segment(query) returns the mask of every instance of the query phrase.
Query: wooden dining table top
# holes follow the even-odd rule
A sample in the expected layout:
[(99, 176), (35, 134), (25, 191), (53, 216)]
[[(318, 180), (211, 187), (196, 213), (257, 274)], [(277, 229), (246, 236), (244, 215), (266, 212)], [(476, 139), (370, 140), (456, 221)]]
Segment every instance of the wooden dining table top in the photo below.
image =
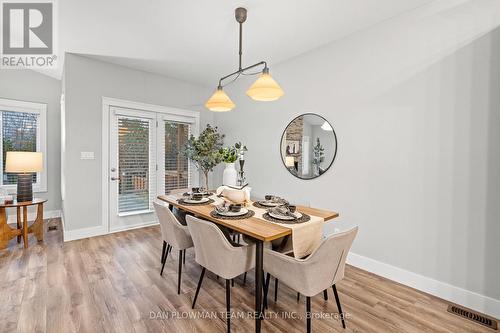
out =
[[(213, 217), (210, 214), (214, 208), (211, 204), (205, 205), (184, 205), (177, 202), (178, 197), (174, 195), (159, 195), (158, 199), (178, 208), (191, 213), (198, 217), (211, 221), (229, 228), (238, 232), (252, 237), (259, 240), (266, 241), (271, 241), (292, 234), (292, 229), (256, 217), (252, 217), (244, 219), (235, 220), (225, 219), (221, 219)], [(325, 222), (333, 219), (339, 216), (337, 212), (302, 206), (296, 206), (297, 211), (310, 215), (317, 216), (324, 219)]]

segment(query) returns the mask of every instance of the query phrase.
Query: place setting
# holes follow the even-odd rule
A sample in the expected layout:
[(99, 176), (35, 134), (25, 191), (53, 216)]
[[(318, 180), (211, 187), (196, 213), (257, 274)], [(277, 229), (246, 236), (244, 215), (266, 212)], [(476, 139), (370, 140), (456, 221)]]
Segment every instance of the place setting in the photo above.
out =
[(288, 201), (280, 197), (272, 195), (266, 195), (264, 200), (257, 201), (252, 204), (256, 207), (266, 209), (266, 213), (262, 214), (262, 218), (268, 221), (279, 223), (288, 224), (293, 224), (302, 223), (306, 222), (310, 220), (310, 216), (306, 214), (302, 213), (297, 210), (295, 205), (290, 205)]
[(212, 198), (209, 198), (210, 193), (203, 188), (197, 187), (193, 187), (190, 192), (183, 193), (182, 198), (181, 198), (177, 200), (178, 203), (184, 205), (207, 205), (215, 202)]
[(242, 204), (230, 203), (225, 201), (220, 204), (216, 206), (210, 214), (213, 218), (224, 219), (236, 220), (245, 219), (254, 216), (255, 212), (247, 208)]
[(278, 196), (272, 195), (265, 195), (265, 199), (264, 200), (260, 200), (253, 202), (253, 206), (263, 209), (267, 209), (284, 205), (288, 204), (288, 201)]

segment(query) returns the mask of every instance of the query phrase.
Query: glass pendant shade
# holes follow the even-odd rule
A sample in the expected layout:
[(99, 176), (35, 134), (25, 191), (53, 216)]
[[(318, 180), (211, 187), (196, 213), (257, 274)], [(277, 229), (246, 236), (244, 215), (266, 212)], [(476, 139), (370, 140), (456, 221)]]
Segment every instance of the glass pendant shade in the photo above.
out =
[(285, 94), (276, 81), (270, 76), (268, 70), (264, 70), (264, 72), (260, 76), (250, 87), (246, 92), (248, 96), (255, 100), (260, 101), (273, 101), (278, 99)]
[(214, 94), (210, 97), (210, 99), (206, 102), (205, 107), (211, 111), (218, 112), (224, 112), (232, 110), (235, 106), (234, 102), (230, 99), (228, 95), (223, 91), (221, 87), (218, 87)]

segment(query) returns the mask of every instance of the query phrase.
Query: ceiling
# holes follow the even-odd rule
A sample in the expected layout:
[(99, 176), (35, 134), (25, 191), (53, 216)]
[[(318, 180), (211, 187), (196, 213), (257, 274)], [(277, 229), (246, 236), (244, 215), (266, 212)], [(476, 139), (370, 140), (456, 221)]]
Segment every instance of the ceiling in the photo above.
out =
[[(58, 2), (59, 19), (58, 23), (59, 59), (67, 52), (78, 53), (102, 60), (209, 86), (216, 85), (218, 78), (235, 70), (238, 64), (238, 26), (234, 18), (234, 8), (241, 6), (248, 8), (248, 18), (243, 28), (243, 65), (263, 60), (272, 65), (281, 62), (365, 28), (433, 1), (431, 0), (274, 0), (211, 1), (191, 0), (145, 0), (141, 1), (127, 0), (66, 0)], [(62, 67), (58, 70), (47, 74), (57, 77), (61, 77)]]

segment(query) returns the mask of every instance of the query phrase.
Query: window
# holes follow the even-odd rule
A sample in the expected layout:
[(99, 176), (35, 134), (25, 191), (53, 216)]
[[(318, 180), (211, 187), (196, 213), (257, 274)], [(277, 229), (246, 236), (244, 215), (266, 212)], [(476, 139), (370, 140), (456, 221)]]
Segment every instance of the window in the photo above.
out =
[(149, 179), (150, 171), (150, 121), (145, 119), (118, 116), (118, 173), (120, 178), (119, 185), (119, 195), (118, 199), (119, 203), (118, 212), (123, 213), (138, 211), (151, 210), (150, 203)]
[(43, 153), (44, 159), (44, 171), (39, 173), (33, 174), (33, 182), (34, 190), (39, 192), (46, 191), (46, 133), (45, 129), (46, 125), (46, 104), (35, 103), (4, 99), (0, 99), (0, 131), (1, 139), (0, 143), (2, 154), (0, 173), (0, 186), (11, 192), (16, 191), (17, 175), (5, 172), (6, 153), (9, 151), (38, 151)]
[(189, 124), (169, 121), (165, 121), (165, 152), (165, 193), (170, 193), (170, 191), (177, 189), (189, 188), (189, 162), (186, 156), (182, 153), (189, 137)]

